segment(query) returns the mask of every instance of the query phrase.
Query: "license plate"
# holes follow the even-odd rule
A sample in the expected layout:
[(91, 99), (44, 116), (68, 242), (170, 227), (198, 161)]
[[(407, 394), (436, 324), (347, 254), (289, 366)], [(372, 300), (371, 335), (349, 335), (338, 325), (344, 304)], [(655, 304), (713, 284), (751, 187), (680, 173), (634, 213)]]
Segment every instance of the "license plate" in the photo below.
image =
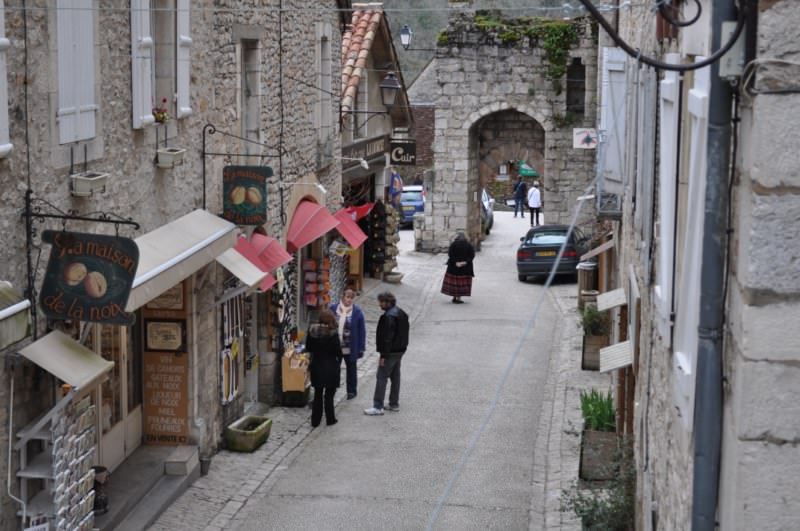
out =
[(415, 207), (413, 206), (404, 206), (403, 209), (405, 211), (414, 211), (415, 209)]
[(548, 256), (556, 256), (557, 253), (554, 251), (541, 251), (536, 253), (536, 256), (543, 256), (541, 257)]

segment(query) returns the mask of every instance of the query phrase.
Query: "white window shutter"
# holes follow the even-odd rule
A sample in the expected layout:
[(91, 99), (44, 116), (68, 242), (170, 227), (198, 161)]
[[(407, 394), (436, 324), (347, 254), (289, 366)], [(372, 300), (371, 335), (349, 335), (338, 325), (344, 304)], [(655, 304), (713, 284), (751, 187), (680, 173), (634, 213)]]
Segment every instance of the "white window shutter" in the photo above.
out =
[(635, 219), (641, 244), (640, 257), (645, 275), (649, 268), (649, 250), (652, 233), (653, 211), (652, 207), (656, 138), (656, 86), (657, 80), (655, 71), (649, 67), (641, 68), (639, 80), (637, 120), (637, 156), (636, 160), (637, 168), (637, 183)]
[(59, 142), (62, 144), (94, 138), (97, 106), (95, 95), (93, 0), (58, 0), (57, 5), (58, 88), (58, 106), (57, 117), (59, 128)]
[[(674, 390), (674, 401), (680, 412), (684, 427), (687, 431), (692, 429), (698, 335), (705, 198), (708, 115), (710, 80), (710, 66), (695, 70), (694, 86), (689, 92), (687, 105), (691, 129), (689, 167), (689, 185), (686, 230), (683, 243), (680, 283), (676, 288), (676, 313), (673, 366)], [(698, 57), (696, 61), (702, 61), (704, 57)]]
[(190, 97), (190, 61), (192, 40), (190, 34), (190, 0), (177, 0), (177, 22), (176, 63), (177, 118), (182, 118), (191, 115), (192, 111)]
[(8, 103), (7, 68), (6, 64), (7, 51), (10, 47), (10, 42), (5, 35), (5, 26), (4, 1), (0, 0), (0, 158), (6, 157), (12, 150), (13, 146), (10, 142)]
[(601, 191), (618, 195), (622, 195), (623, 191), (622, 187), (624, 162), (624, 151), (626, 135), (625, 127), (626, 113), (626, 78), (625, 69), (627, 54), (620, 48), (603, 47), (600, 122), (599, 132), (601, 142), (605, 144), (604, 148), (598, 151), (598, 155), (602, 155), (605, 159), (598, 161), (599, 167), (603, 168), (602, 176), (603, 180)]
[(152, 110), (154, 106), (153, 95), (153, 40), (151, 32), (151, 13), (149, 0), (131, 0), (131, 40), (133, 56), (131, 61), (132, 69), (132, 127), (137, 130), (155, 123), (155, 118)]
[[(663, 79), (660, 83), (660, 94), (659, 111), (660, 117), (659, 140), (659, 184), (658, 260), (656, 274), (656, 284), (654, 291), (659, 318), (657, 320), (659, 333), (665, 346), (669, 348), (671, 341), (673, 277), (674, 271), (674, 244), (678, 142), (680, 131), (680, 110), (679, 106), (680, 82), (678, 72), (666, 71)], [(666, 62), (677, 64), (680, 59), (679, 54), (666, 54)]]

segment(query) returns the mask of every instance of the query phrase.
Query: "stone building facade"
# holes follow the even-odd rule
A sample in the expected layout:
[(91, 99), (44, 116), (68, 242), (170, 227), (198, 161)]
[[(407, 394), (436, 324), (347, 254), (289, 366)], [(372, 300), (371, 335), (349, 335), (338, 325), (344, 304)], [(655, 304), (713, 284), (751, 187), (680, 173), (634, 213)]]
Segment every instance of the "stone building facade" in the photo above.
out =
[[(635, 385), (633, 432), (637, 480), (636, 529), (793, 529), (800, 526), (798, 487), (798, 355), (800, 347), (792, 326), (800, 314), (798, 250), (794, 242), (800, 217), (798, 158), (789, 133), (797, 121), (800, 98), (796, 63), (783, 62), (800, 54), (797, 24), (800, 6), (790, 0), (739, 3), (757, 11), (746, 14), (750, 31), (745, 30), (743, 70), (724, 73), (737, 83), (722, 82), (733, 92), (732, 121), (708, 125), (714, 119), (715, 93), (711, 89), (720, 65), (683, 72), (655, 71), (630, 56), (624, 60), (627, 158), (623, 167), (623, 214), (615, 229), (617, 264), (614, 283), (639, 310), (628, 305), (628, 331), (636, 340), (632, 357)], [(731, 8), (725, 19), (736, 20), (735, 3), (701, 1), (703, 15), (697, 23), (675, 32), (655, 31), (661, 21), (648, 11), (623, 8), (618, 15), (620, 36), (635, 49), (658, 50), (656, 60), (687, 64), (715, 52), (711, 40), (714, 9)], [(718, 344), (716, 360), (720, 372), (703, 381), (699, 361), (704, 340)], [(732, 147), (729, 164), (721, 168), (706, 162), (706, 131), (717, 133), (715, 151), (725, 153)], [(720, 242), (725, 254), (718, 271), (706, 270), (708, 240)], [(701, 294), (718, 281), (723, 299), (718, 309), (701, 301)], [(709, 446), (699, 442), (698, 425), (716, 427), (719, 444)], [(704, 237), (704, 222), (717, 211), (725, 229)], [(719, 389), (720, 410), (709, 409), (703, 388)], [(705, 185), (714, 177), (721, 182), (722, 195), (707, 196)], [(719, 321), (718, 329), (697, 330), (702, 316)], [(601, 46), (615, 46), (601, 31)]]
[[(30, 241), (21, 214), (29, 193), (46, 212), (87, 216), (100, 211), (136, 221), (140, 227), (119, 226), (118, 236), (137, 238), (168, 226), (183, 216), (199, 210), (217, 216), (223, 210), (222, 169), (228, 165), (270, 166), (275, 173), (267, 182), (267, 221), (260, 230), (285, 244), (287, 225), (300, 198), (312, 198), (333, 210), (339, 207), (341, 192), (341, 161), (318, 153), (340, 153), (337, 96), (322, 106), (318, 79), (321, 50), (328, 50), (329, 79), (339, 79), (342, 18), (340, 8), (349, 8), (349, 2), (315, 1), (293, 3), (234, 1), (154, 2), (148, 23), (138, 27), (135, 19), (145, 11), (134, 1), (129, 9), (110, 8), (102, 2), (47, 2), (45, 7), (5, 3), (0, 30), (11, 46), (2, 52), (8, 103), (8, 146), (0, 159), (0, 216), (2, 277), (37, 305), (34, 291), (40, 288), (49, 247), (41, 242), (41, 230), (51, 229), (115, 235), (114, 225), (75, 220), (36, 222)], [(186, 348), (190, 352), (185, 417), (188, 424), (188, 443), (197, 447), (201, 456), (215, 453), (225, 425), (244, 411), (243, 394), (223, 405), (220, 400), (220, 329), (224, 326), (219, 301), (231, 274), (211, 257), (183, 275), (186, 290)], [(48, 323), (39, 311), (31, 336), (2, 350), (0, 420), (8, 427), (13, 394), (12, 432), (0, 432), (0, 449), (5, 456), (18, 431), (61, 397), (55, 378), (16, 354), (55, 327), (79, 334), (82, 323)], [(78, 111), (88, 111), (92, 130), (75, 141), (63, 137), (65, 80), (73, 84), (88, 72), (92, 105)], [(70, 35), (65, 13), (75, 13), (82, 18), (71, 27), (83, 32), (86, 55), (77, 59), (75, 77), (58, 77), (64, 38), (81, 39), (81, 35)], [(82, 198), (71, 194), (70, 174), (86, 169), (109, 174), (106, 187)], [(184, 163), (165, 169), (154, 163), (157, 148), (167, 146), (185, 148)], [(141, 38), (153, 29), (153, 74), (137, 72)], [(18, 529), (17, 503), (5, 495), (0, 505), (0, 529)], [(255, 327), (246, 334), (249, 352), (263, 351), (262, 363), (274, 367), (275, 353), (257, 340), (262, 332)], [(283, 293), (287, 320), (296, 315), (300, 296), (297, 282), (286, 281)], [(152, 123), (151, 109), (164, 106), (170, 118), (166, 123)], [(247, 304), (253, 318), (264, 316), (255, 294)], [(140, 80), (152, 93), (149, 101), (137, 101)], [(19, 467), (17, 451), (12, 453), (11, 478)], [(225, 225), (226, 236), (232, 243), (236, 233)], [(328, 194), (320, 194), (314, 184), (321, 183)], [(15, 478), (10, 492), (20, 493)], [(139, 320), (130, 335), (140, 334)], [(7, 475), (5, 458), (0, 473)]]
[[(480, 189), (496, 179), (501, 164), (526, 159), (539, 173), (542, 186), (545, 222), (563, 222), (571, 219), (576, 198), (585, 192), (594, 175), (594, 150), (572, 149), (573, 127), (592, 127), (595, 119), (596, 39), (588, 20), (578, 19), (569, 22), (551, 21), (548, 27), (573, 28), (575, 39), (565, 45), (565, 70), (552, 74), (551, 64), (533, 28), (537, 23), (526, 19), (502, 21), (504, 28), (516, 28), (506, 35), (485, 21), (503, 18), (499, 13), (474, 11), (462, 4), (453, 4), (448, 28), (440, 34), (438, 48), (432, 65), (421, 74), (412, 91), (412, 97), (427, 97), (435, 106), (434, 173), (428, 183), (428, 200), (418, 248), (432, 251), (446, 249), (456, 231), (464, 229), (472, 242), (480, 242)], [(575, 92), (575, 85), (566, 86), (566, 66), (579, 64), (582, 77), (579, 91), (580, 113), (567, 112), (568, 92)]]

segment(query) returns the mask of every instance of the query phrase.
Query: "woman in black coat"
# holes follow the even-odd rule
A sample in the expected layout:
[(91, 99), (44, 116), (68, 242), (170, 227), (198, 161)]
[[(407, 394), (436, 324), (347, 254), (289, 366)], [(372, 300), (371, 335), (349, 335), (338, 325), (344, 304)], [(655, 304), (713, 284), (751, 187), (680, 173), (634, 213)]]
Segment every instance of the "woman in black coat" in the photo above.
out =
[(444, 294), (453, 297), (452, 302), (456, 304), (460, 304), (464, 302), (461, 297), (471, 295), (472, 280), (474, 276), (473, 261), (475, 254), (474, 248), (466, 238), (463, 232), (459, 232), (450, 246), (448, 252), (447, 270), (443, 280), (441, 291)]
[(342, 358), (342, 352), (339, 337), (336, 316), (329, 309), (322, 309), (319, 315), (318, 322), (310, 326), (307, 336), (306, 349), (310, 354), (311, 358), (309, 370), (310, 370), (311, 383), (314, 388), (311, 421), (313, 427), (319, 426), (323, 410), (323, 395), (324, 397), (324, 409), (327, 425), (332, 425), (338, 423), (335, 415), (333, 401), (336, 390), (340, 384), (340, 369)]

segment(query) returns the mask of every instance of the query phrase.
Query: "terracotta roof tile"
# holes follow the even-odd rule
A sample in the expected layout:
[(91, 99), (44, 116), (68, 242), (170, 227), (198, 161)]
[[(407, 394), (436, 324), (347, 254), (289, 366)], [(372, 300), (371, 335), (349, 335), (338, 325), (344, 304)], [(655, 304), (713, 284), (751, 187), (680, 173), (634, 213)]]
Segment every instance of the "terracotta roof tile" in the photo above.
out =
[(368, 57), (378, 29), (384, 16), (382, 3), (369, 3), (365, 4), (353, 4), (353, 10), (351, 24), (347, 26), (342, 39), (342, 90), (341, 111), (344, 113), (352, 110), (362, 75), (366, 67)]

